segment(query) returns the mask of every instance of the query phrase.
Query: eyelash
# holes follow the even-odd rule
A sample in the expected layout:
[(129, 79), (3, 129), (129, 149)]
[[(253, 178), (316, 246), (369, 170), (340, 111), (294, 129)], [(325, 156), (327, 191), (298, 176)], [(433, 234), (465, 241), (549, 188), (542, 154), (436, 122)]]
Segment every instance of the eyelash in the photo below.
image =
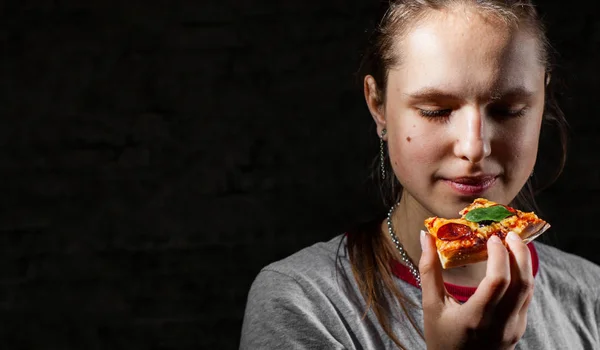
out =
[(527, 107), (523, 107), (523, 108), (516, 110), (504, 110), (496, 111), (494, 112), (499, 112), (498, 114), (492, 113), (490, 114), (495, 115), (499, 115), (505, 117), (511, 118), (515, 118), (522, 117), (527, 111)]
[[(440, 121), (439, 119), (447, 120), (452, 112), (452, 110), (450, 109), (434, 110), (430, 110), (418, 109), (420, 115), (427, 119)], [(518, 110), (508, 110), (504, 111), (500, 110), (492, 110), (492, 113), (489, 113), (493, 116), (499, 116), (511, 118), (516, 118), (521, 117), (527, 112), (527, 106)]]
[(428, 110), (420, 109), (418, 110), (421, 116), (429, 119), (448, 118), (452, 111), (450, 109), (436, 110)]

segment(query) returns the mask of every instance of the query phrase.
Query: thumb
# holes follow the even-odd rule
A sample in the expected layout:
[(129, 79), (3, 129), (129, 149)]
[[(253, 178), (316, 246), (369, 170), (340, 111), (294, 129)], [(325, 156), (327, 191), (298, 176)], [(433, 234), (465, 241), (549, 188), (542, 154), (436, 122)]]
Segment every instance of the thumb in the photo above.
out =
[(423, 309), (431, 308), (438, 309), (445, 300), (446, 291), (443, 280), (441, 264), (437, 254), (434, 238), (429, 234), (422, 230), (420, 236), (422, 251), (421, 257), (419, 263), (419, 268), (422, 287)]

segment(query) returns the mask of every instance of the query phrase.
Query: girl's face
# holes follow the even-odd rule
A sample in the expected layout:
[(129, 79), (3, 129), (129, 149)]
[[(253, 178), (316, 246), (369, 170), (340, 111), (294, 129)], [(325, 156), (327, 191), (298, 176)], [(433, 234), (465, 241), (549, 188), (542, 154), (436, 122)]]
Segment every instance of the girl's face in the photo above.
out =
[[(539, 46), (536, 37), (524, 30), (512, 30), (496, 18), (484, 16), (473, 10), (461, 10), (434, 13), (422, 21), (395, 43), (395, 51), (400, 63), (389, 71), (385, 106), (378, 109), (371, 100), (369, 106), (378, 125), (378, 134), (386, 127), (390, 160), (397, 178), (404, 187), (404, 195), (434, 215), (455, 218), (461, 209), (478, 196), (507, 205), (514, 199), (532, 172), (536, 158), (544, 104), (545, 70), (539, 59)], [(371, 95), (375, 82), (367, 77), (367, 95)]]

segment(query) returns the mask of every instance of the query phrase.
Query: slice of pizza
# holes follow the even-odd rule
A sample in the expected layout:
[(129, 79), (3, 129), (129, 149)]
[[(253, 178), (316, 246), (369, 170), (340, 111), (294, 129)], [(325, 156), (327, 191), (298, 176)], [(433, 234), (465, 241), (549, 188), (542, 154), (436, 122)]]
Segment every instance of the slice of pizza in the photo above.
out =
[(436, 217), (427, 218), (424, 223), (429, 233), (435, 237), (437, 250), (443, 269), (450, 268), (487, 260), (487, 240), (493, 235), (498, 236), (504, 244), (506, 236), (511, 230), (521, 237), (525, 243), (529, 243), (547, 230), (550, 226), (547, 222), (541, 219), (533, 212), (525, 212), (481, 198), (474, 200), (471, 204), (459, 212), (462, 218), (452, 219), (447, 219)]

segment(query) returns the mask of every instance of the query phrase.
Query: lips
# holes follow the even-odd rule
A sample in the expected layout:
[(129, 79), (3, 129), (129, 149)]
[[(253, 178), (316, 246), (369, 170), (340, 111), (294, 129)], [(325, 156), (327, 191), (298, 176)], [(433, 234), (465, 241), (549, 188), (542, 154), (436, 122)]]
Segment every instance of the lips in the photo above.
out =
[(445, 179), (444, 182), (448, 184), (452, 189), (463, 195), (480, 195), (488, 189), (493, 186), (496, 180), (496, 176), (486, 175), (485, 176), (467, 177), (462, 177), (450, 179)]

